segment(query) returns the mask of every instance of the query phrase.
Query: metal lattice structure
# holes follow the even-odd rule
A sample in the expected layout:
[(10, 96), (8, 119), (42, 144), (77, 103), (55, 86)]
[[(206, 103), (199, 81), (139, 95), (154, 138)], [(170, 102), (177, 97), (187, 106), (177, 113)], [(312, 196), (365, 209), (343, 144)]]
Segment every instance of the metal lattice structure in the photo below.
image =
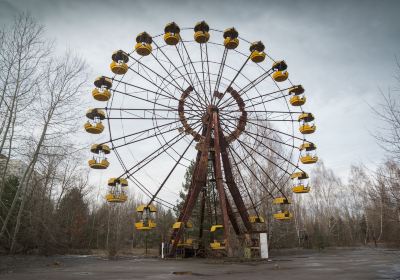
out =
[[(194, 159), (194, 168), (190, 186), (178, 219), (173, 228), (170, 253), (173, 254), (182, 241), (183, 232), (189, 227), (191, 214), (197, 200), (201, 200), (203, 218), (205, 199), (212, 192), (219, 209), (214, 209), (215, 223), (209, 231), (214, 232), (232, 227), (237, 234), (254, 231), (256, 224), (265, 222), (258, 207), (265, 198), (271, 197), (282, 209), (273, 216), (279, 220), (289, 220), (293, 215), (285, 208), (290, 202), (290, 193), (307, 193), (310, 187), (304, 182), (309, 177), (300, 164), (316, 163), (315, 145), (303, 137), (315, 131), (314, 116), (302, 110), (306, 100), (303, 87), (291, 82), (285, 61), (274, 60), (265, 49), (263, 42), (250, 42), (240, 37), (235, 27), (222, 31), (211, 29), (204, 21), (196, 24), (194, 28), (181, 28), (175, 23), (167, 24), (163, 34), (152, 36), (143, 31), (136, 38), (136, 44), (133, 52), (117, 51), (112, 55), (111, 71), (115, 74), (109, 77), (103, 76), (96, 79), (92, 94), (97, 101), (106, 102), (107, 106), (90, 109), (87, 113), (88, 121), (85, 125), (86, 132), (97, 134), (104, 132), (104, 122), (108, 128), (108, 140), (91, 147), (96, 156), (88, 163), (92, 168), (105, 169), (109, 164), (104, 155), (111, 152), (119, 162), (122, 170), (118, 177), (110, 179), (109, 184), (112, 189), (106, 198), (110, 202), (123, 202), (127, 199), (122, 187), (127, 186), (128, 180), (149, 199), (148, 204), (141, 206), (139, 213), (144, 213), (144, 217), (138, 224), (137, 229), (150, 229), (156, 226), (151, 219), (151, 213), (156, 211), (153, 204), (157, 203), (169, 208), (175, 205), (168, 199), (168, 193), (175, 190), (167, 183), (174, 180), (175, 174), (181, 174)], [(212, 249), (228, 249), (229, 230), (224, 230), (224, 239), (210, 243)], [(292, 190), (286, 187), (291, 178), (293, 182)], [(217, 216), (223, 219), (218, 223)]]

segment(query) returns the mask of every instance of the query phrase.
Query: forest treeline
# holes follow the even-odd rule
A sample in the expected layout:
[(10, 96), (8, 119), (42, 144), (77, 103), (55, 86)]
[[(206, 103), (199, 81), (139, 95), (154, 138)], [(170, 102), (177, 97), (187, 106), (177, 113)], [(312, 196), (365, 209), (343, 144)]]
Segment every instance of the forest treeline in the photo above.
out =
[[(144, 202), (137, 192), (130, 191), (127, 203), (115, 205), (107, 204), (103, 198), (104, 194), (88, 183), (88, 166), (82, 166), (82, 149), (88, 149), (77, 141), (77, 132), (81, 127), (82, 95), (86, 94), (87, 68), (84, 61), (73, 53), (67, 51), (63, 56), (53, 53), (54, 43), (49, 43), (42, 26), (28, 15), (23, 14), (18, 16), (13, 24), (0, 30), (0, 234), (0, 253), (36, 253), (47, 254), (73, 252), (86, 252), (93, 249), (108, 250), (112, 255), (125, 248), (143, 248), (146, 239), (149, 247), (158, 248), (161, 241), (167, 241), (178, 209), (159, 208), (155, 218), (157, 228), (146, 233), (134, 230), (134, 223), (139, 219), (135, 207)], [(329, 246), (353, 246), (371, 244), (375, 245), (400, 246), (400, 114), (398, 107), (399, 93), (395, 90), (381, 94), (382, 103), (377, 112), (385, 129), (375, 138), (390, 154), (386, 161), (373, 170), (361, 165), (353, 166), (345, 182), (321, 161), (316, 164), (310, 175), (311, 193), (296, 196), (291, 207), (294, 217), (290, 222), (272, 220), (272, 214), (276, 211), (270, 199), (265, 199), (259, 207), (265, 219), (271, 248), (299, 247), (312, 248), (323, 248)], [(191, 174), (189, 169), (183, 183), (183, 190), (187, 190)], [(265, 195), (253, 184), (253, 191), (261, 196)], [(264, 174), (254, 170), (261, 179)], [(273, 173), (272, 166), (264, 167)], [(247, 178), (251, 186), (253, 178)], [(182, 191), (180, 200), (186, 195)], [(195, 209), (193, 221), (197, 215)], [(177, 201), (178, 208), (182, 201)]]

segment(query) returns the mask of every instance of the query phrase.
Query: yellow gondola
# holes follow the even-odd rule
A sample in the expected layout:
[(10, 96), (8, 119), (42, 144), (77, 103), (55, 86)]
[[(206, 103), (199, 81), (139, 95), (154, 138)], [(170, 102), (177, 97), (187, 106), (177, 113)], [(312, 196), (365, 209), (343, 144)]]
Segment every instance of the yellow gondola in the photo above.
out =
[(278, 197), (273, 200), (273, 204), (291, 204), (291, 199), (284, 197)]
[(296, 172), (292, 174), (290, 178), (293, 179), (304, 180), (309, 178), (308, 174), (306, 172), (300, 171), (301, 172)]
[(225, 239), (219, 237), (223, 234), (224, 229), (223, 225), (212, 225), (211, 229), (210, 227), (210, 232), (213, 233), (213, 238), (211, 243), (210, 244), (211, 249), (214, 250), (224, 250), (225, 248)]
[(139, 221), (135, 223), (135, 228), (138, 230), (149, 230), (154, 228), (157, 226), (153, 219), (152, 218), (153, 214), (157, 212), (157, 208), (154, 205), (150, 204), (142, 204), (144, 205), (139, 205), (136, 209), (137, 212), (140, 213), (141, 217)]
[(255, 215), (251, 216), (249, 216), (249, 219), (250, 223), (264, 223), (265, 221), (263, 217)]
[(122, 203), (127, 201), (127, 195), (123, 193), (124, 194), (116, 194), (110, 193), (106, 195), (106, 198), (107, 202), (114, 203)]
[(84, 128), (86, 132), (93, 134), (100, 134), (104, 130), (104, 126), (101, 122), (93, 124), (88, 121), (84, 124)]
[(288, 211), (280, 211), (278, 212), (273, 214), (274, 218), (278, 220), (289, 220), (293, 217), (292, 213), (291, 213)]
[(300, 85), (296, 85), (298, 86), (294, 86), (288, 90), (290, 96), (291, 94), (290, 102), (292, 106), (300, 106), (304, 105), (306, 101), (306, 97), (304, 95), (304, 88)]
[(102, 76), (95, 79), (94, 84), (96, 88), (92, 90), (92, 95), (95, 100), (100, 101), (107, 101), (110, 99), (111, 95), (110, 90), (109, 90), (112, 86), (112, 81), (109, 77)]
[(141, 221), (135, 223), (135, 228), (138, 230), (150, 230), (154, 228), (156, 228), (157, 225), (153, 220), (149, 219), (147, 221), (143, 220), (139, 220)]
[(111, 203), (123, 203), (123, 202), (127, 201), (127, 196), (124, 188), (128, 186), (128, 181), (124, 178), (110, 178), (108, 181), (108, 186), (110, 187), (110, 191), (109, 192), (106, 196), (106, 200)]
[(258, 42), (254, 42), (250, 45), (250, 49), (249, 47), (251, 53), (250, 58), (253, 62), (258, 63), (259, 63), (265, 60), (266, 55), (264, 51), (265, 50), (265, 46), (264, 45), (261, 41), (256, 41)]
[[(188, 234), (184, 234), (183, 234), (177, 245), (177, 247), (193, 247), (193, 240)], [(173, 230), (177, 230), (181, 228), (182, 227), (184, 223), (182, 222), (175, 222), (172, 227)], [(193, 228), (193, 224), (189, 221), (185, 223), (184, 229), (186, 233), (187, 233), (187, 230), (189, 230)], [(171, 241), (172, 245), (174, 242), (173, 238)]]
[(288, 79), (289, 74), (287, 71), (287, 64), (282, 60), (283, 61), (278, 61), (273, 64), (272, 68), (274, 72), (272, 75), (273, 80), (277, 82), (282, 82)]
[(86, 116), (89, 120), (84, 124), (84, 128), (86, 132), (93, 134), (100, 134), (104, 129), (104, 127), (101, 121), (105, 119), (105, 113), (103, 110), (97, 109), (89, 109), (86, 114)]
[(110, 65), (110, 68), (113, 73), (118, 75), (122, 75), (126, 73), (128, 69), (127, 61), (128, 62), (129, 61), (129, 57), (128, 54), (121, 50), (117, 50), (119, 51), (115, 51), (112, 55), (112, 61)]
[(299, 172), (296, 172), (291, 175), (291, 179), (294, 181), (292, 189), (293, 193), (308, 193), (310, 189), (311, 188), (303, 182), (309, 178), (308, 174), (302, 171)]
[[(300, 161), (304, 164), (312, 164), (317, 162), (318, 161), (318, 157), (317, 157), (315, 152), (316, 148), (315, 144), (314, 144), (310, 142), (305, 142), (307, 143), (303, 143), (299, 148), (302, 153), (300, 157)], [(305, 154), (303, 154), (303, 151), (305, 151)]]
[[(184, 238), (184, 240), (182, 241), (180, 240), (177, 245), (177, 247), (193, 247), (193, 239), (191, 238)], [(172, 245), (174, 243), (174, 239), (172, 239), (171, 241)]]
[(310, 191), (310, 187), (309, 186), (305, 186), (301, 184), (299, 185), (293, 186), (292, 189), (293, 193), (308, 193)]
[[(175, 222), (172, 227), (174, 229), (180, 229), (182, 227), (183, 223), (184, 222)], [(193, 228), (193, 224), (192, 223), (188, 221), (189, 222), (185, 223), (185, 228)]]
[(239, 41), (238, 37), (239, 35), (237, 31), (234, 27), (233, 27), (225, 30), (223, 34), (224, 40), (224, 46), (228, 49), (234, 49), (239, 46)]
[(198, 43), (207, 43), (210, 37), (209, 30), (209, 26), (205, 21), (201, 21), (196, 24), (194, 28), (194, 40)]
[(88, 161), (89, 166), (94, 169), (104, 169), (108, 168), (109, 164), (108, 160), (105, 157), (105, 155), (110, 153), (110, 149), (107, 145), (103, 144), (93, 144), (91, 147), (91, 152), (98, 155), (99, 156), (94, 157)]
[(141, 213), (147, 211), (151, 213), (153, 213), (157, 212), (157, 209), (154, 205), (150, 204), (151, 205), (142, 204), (143, 205), (139, 205), (136, 209), (137, 212)]
[(301, 124), (299, 128), (299, 131), (303, 134), (310, 134), (315, 132), (316, 128), (315, 124), (313, 122), (315, 118), (314, 117), (312, 113), (302, 113), (298, 118), (299, 122), (301, 122)]
[(142, 56), (146, 56), (150, 54), (152, 51), (152, 45), (151, 47), (152, 41), (152, 37), (146, 32), (141, 32), (136, 38), (136, 42), (135, 49), (138, 54)]
[(180, 29), (178, 25), (174, 22), (171, 22), (166, 25), (164, 29), (165, 34), (164, 35), (164, 41), (165, 41), (167, 45), (176, 45), (179, 43), (180, 39)]

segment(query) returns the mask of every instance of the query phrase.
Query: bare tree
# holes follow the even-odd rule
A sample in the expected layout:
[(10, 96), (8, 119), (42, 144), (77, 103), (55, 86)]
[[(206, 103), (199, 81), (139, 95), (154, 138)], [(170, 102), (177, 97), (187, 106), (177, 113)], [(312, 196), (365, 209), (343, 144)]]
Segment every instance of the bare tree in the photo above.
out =
[[(16, 17), (13, 25), (7, 30), (0, 32), (2, 38), (0, 48), (0, 87), (1, 92), (0, 103), (0, 112), (2, 117), (2, 121), (0, 131), (0, 154), (4, 151), (7, 142), (9, 143), (8, 148), (8, 158), (10, 157), (15, 135), (15, 126), (17, 118), (21, 119), (27, 117), (26, 110), (32, 103), (34, 96), (34, 88), (39, 82), (41, 76), (39, 71), (40, 65), (49, 54), (50, 46), (45, 40), (43, 36), (43, 27), (36, 22), (32, 17), (27, 14), (21, 14)], [(3, 189), (5, 173), (8, 166), (8, 159), (7, 161), (0, 185), (0, 200)]]
[(374, 134), (375, 137), (382, 148), (392, 157), (398, 162), (400, 162), (400, 103), (399, 105), (400, 97), (400, 63), (397, 59), (398, 74), (396, 78), (397, 82), (397, 86), (388, 89), (387, 94), (380, 90), (382, 101), (376, 108), (372, 108), (373, 112), (382, 120), (383, 126), (378, 133)]
[(3, 224), (0, 234), (1, 237), (9, 221), (12, 213), (21, 195), (21, 201), (12, 238), (11, 249), (11, 253), (15, 248), (15, 244), (27, 195), (26, 189), (28, 185), (43, 147), (52, 142), (57, 138), (62, 139), (69, 130), (76, 125), (76, 109), (82, 88), (87, 79), (84, 76), (85, 65), (82, 60), (68, 53), (64, 58), (57, 60), (51, 59), (44, 68), (43, 79), (36, 89), (38, 100), (38, 108), (35, 114), (41, 118), (37, 120), (37, 124), (40, 129), (36, 137), (34, 132), (34, 137), (35, 147), (32, 153), (30, 161), (22, 176), (20, 184), (16, 195)]

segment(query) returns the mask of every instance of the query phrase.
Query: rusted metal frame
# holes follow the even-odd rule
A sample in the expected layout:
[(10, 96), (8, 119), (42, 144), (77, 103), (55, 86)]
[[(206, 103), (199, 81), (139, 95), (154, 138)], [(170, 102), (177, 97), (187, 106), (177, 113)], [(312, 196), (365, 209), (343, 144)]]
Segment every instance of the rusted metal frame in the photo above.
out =
[(239, 167), (235, 159), (231, 153), (231, 157), (236, 168), (243, 185), (249, 198), (255, 212), (258, 217), (259, 217), (259, 214), (255, 204), (246, 184)]
[(214, 137), (215, 161), (215, 167), (216, 181), (217, 189), (219, 196), (221, 211), (223, 219), (224, 234), (225, 242), (225, 247), (229, 257), (231, 253), (229, 242), (230, 238), (229, 227), (229, 218), (227, 210), (227, 203), (226, 196), (223, 184), (222, 170), (221, 159), (221, 150), (219, 132), (219, 120), (217, 112), (213, 112), (212, 119), (213, 119)]
[(216, 204), (216, 195), (215, 191), (216, 187), (215, 182), (216, 182), (215, 177), (215, 167), (214, 169), (215, 160), (214, 162), (215, 157), (215, 153), (214, 151), (210, 151), (210, 156), (212, 163), (210, 166), (211, 171), (210, 171), (212, 179), (212, 199), (214, 210), (215, 224), (218, 224), (218, 218)]
[(277, 190), (287, 199), (286, 195), (285, 194), (282, 190), (283, 189), (279, 188), (275, 181), (273, 180), (272, 179), (264, 169), (252, 155), (245, 147), (246, 146), (253, 152), (254, 152), (273, 164), (289, 175), (291, 175), (291, 174), (282, 168), (266, 157), (262, 155), (262, 154), (250, 147), (246, 144), (244, 142), (240, 141), (237, 138), (237, 140), (239, 143), (250, 156), (252, 159), (260, 169), (267, 177), (272, 183)]
[[(236, 234), (238, 235), (241, 233), (236, 218), (234, 214), (227, 195), (226, 196), (226, 191), (225, 193), (225, 198), (227, 209), (228, 216), (231, 222), (233, 228)], [(217, 176), (215, 170), (217, 169), (216, 164), (215, 157), (214, 157), (212, 162), (213, 170), (213, 178), (216, 178)], [(217, 219), (217, 215), (216, 202), (215, 191), (214, 194), (214, 208), (216, 220), (216, 224), (218, 224)]]
[[(233, 176), (232, 169), (227, 150), (228, 144), (221, 132), (219, 135), (219, 141), (221, 150), (221, 154), (224, 171), (226, 183), (234, 201), (235, 205), (239, 212), (247, 231), (250, 232), (252, 231), (252, 226), (249, 220), (249, 216), (245, 205), (237, 186)], [(218, 122), (219, 130), (222, 131), (220, 124)]]
[(199, 234), (199, 247), (204, 247), (203, 240), (203, 229), (205, 210), (206, 191), (207, 193), (206, 187), (203, 187), (201, 198), (200, 207), (200, 217)]
[[(194, 174), (197, 174), (197, 171), (199, 164), (201, 156), (201, 150), (198, 150), (196, 157), (192, 174), (191, 183), (194, 179)], [(187, 205), (188, 200), (192, 193), (192, 183), (188, 190), (184, 204), (181, 210), (179, 215), (178, 220), (181, 220), (184, 212), (183, 209), (185, 209)], [(202, 130), (202, 136), (205, 137), (207, 130), (207, 125), (203, 125)]]
[[(179, 69), (171, 60), (163, 51), (162, 49), (158, 47), (158, 45), (154, 42), (153, 42), (159, 49), (159, 50), (164, 56), (173, 66), (175, 69), (188, 84), (193, 86), (193, 88), (194, 88), (194, 84), (190, 77), (190, 75), (186, 68), (186, 65), (182, 58), (181, 58), (182, 64), (184, 68), (186, 71), (187, 75), (189, 78), (190, 82), (186, 79), (185, 75), (181, 73)], [(198, 92), (194, 89), (194, 90), (197, 95), (198, 95), (200, 99), (201, 97)], [(179, 51), (176, 47), (176, 49), (177, 51), (179, 56), (181, 57)], [(205, 101), (204, 98), (203, 101)]]
[[(242, 161), (243, 165), (248, 169), (253, 176), (260, 184), (269, 195), (274, 199), (275, 197), (268, 189), (264, 184), (257, 176), (253, 171), (247, 164), (243, 159)], [(232, 151), (239, 159), (240, 157), (235, 150), (228, 147), (228, 148), (232, 155)]]
[(211, 136), (212, 122), (212, 118), (210, 116), (206, 131), (204, 147), (202, 149), (199, 161), (197, 165), (196, 172), (192, 175), (192, 179), (190, 188), (192, 191), (187, 199), (187, 203), (184, 208), (180, 216), (182, 218), (177, 221), (182, 222), (183, 226), (182, 226), (175, 232), (174, 241), (171, 248), (169, 255), (172, 256), (175, 254), (176, 248), (182, 235), (184, 228), (184, 226), (188, 221), (190, 217), (198, 196), (201, 190), (206, 183), (208, 167), (208, 153)]
[(234, 230), (236, 234), (236, 235), (240, 235), (241, 233), (240, 229), (238, 224), (234, 213), (231, 206), (228, 198), (226, 194), (225, 195), (226, 199), (225, 197), (227, 208), (227, 213), (232, 225), (232, 227)]

